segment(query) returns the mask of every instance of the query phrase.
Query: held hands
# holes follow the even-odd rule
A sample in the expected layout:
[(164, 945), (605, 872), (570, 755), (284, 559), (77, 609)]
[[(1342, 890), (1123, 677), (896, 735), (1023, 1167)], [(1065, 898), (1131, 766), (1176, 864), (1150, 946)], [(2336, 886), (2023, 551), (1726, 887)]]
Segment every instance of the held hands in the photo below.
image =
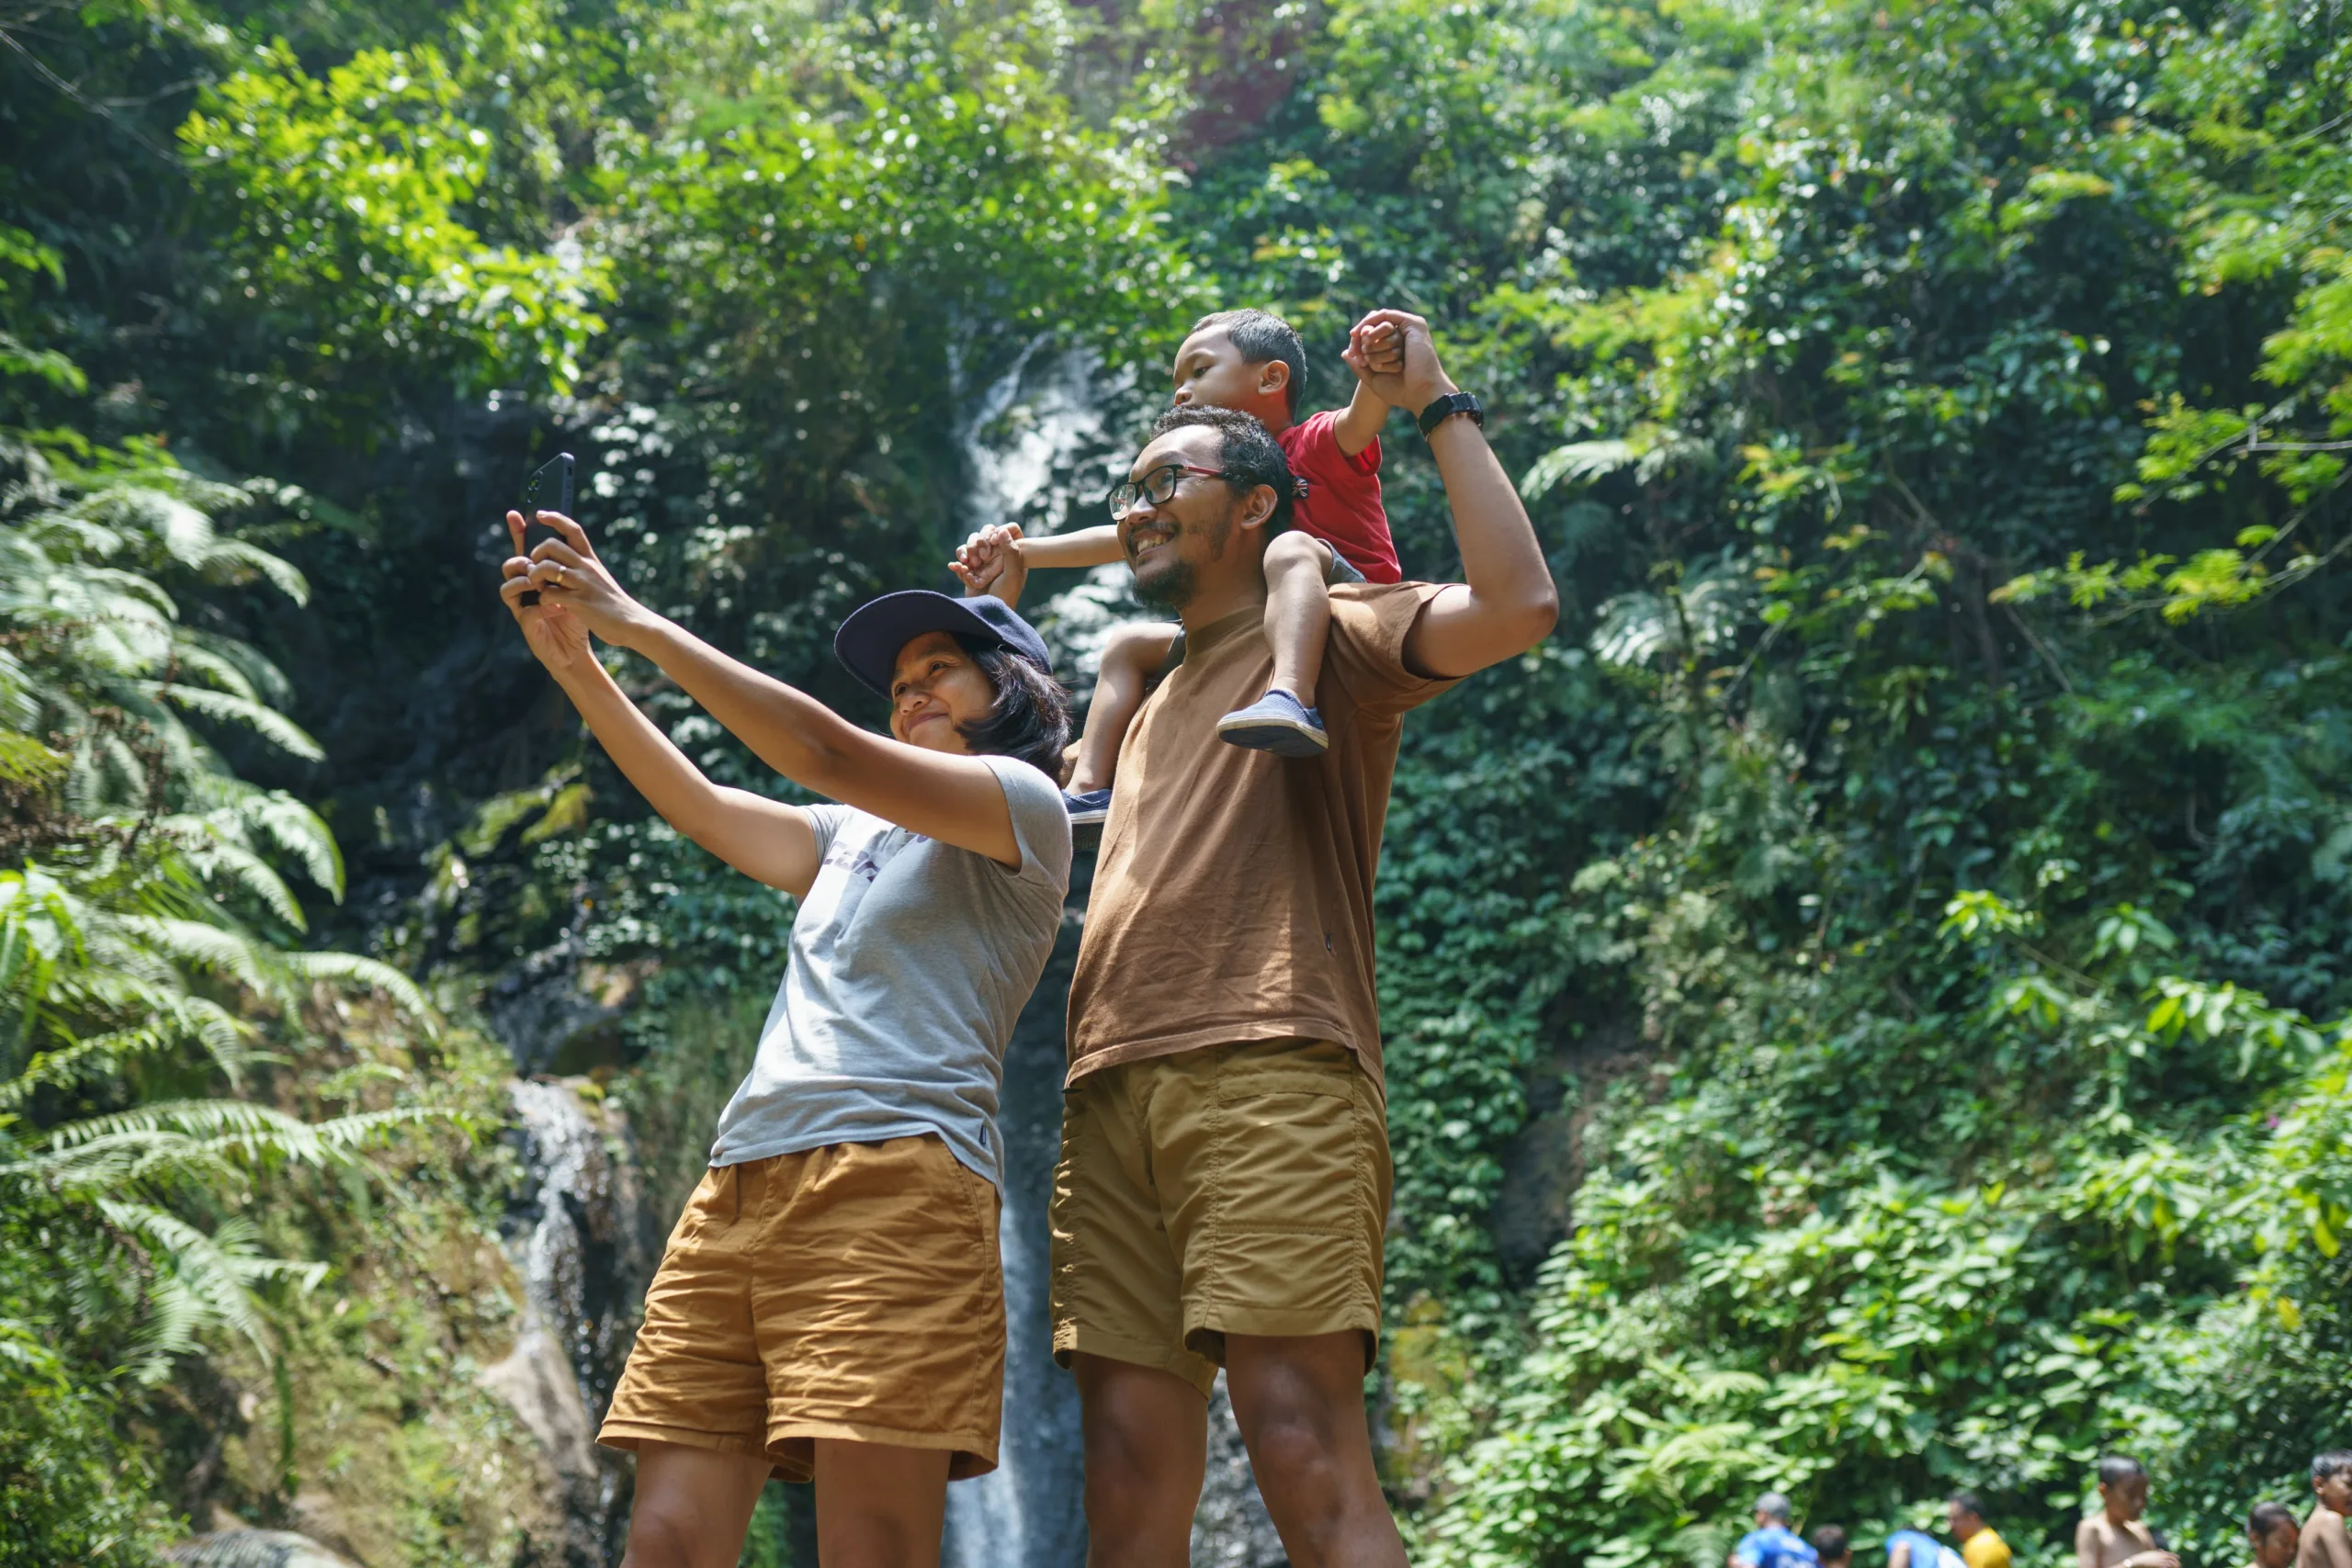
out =
[(1343, 359), (1359, 371), (1360, 382), (1368, 395), (1378, 396), (1361, 378), (1396, 374), (1404, 369), (1404, 335), (1401, 328), (1393, 321), (1378, 321), (1369, 316), (1351, 330), (1349, 346), (1341, 352)]
[[(509, 511), (505, 520), (516, 554), (504, 562), (501, 595), (521, 626), (535, 656), (552, 670), (562, 671), (587, 656), (590, 633), (624, 646), (629, 632), (645, 615), (644, 609), (625, 592), (597, 557), (579, 524), (552, 511), (537, 513), (538, 522), (558, 531), (559, 538), (541, 542), (526, 558), (522, 553), (525, 522), (519, 513)], [(520, 594), (535, 588), (540, 596), (537, 605), (521, 604)]]
[(967, 597), (992, 593), (1009, 605), (1017, 604), (1029, 570), (1021, 545), (1023, 536), (1019, 524), (986, 526), (971, 535), (950, 563), (950, 569), (964, 585)]
[(1367, 389), (1385, 402), (1417, 416), (1429, 403), (1457, 389), (1438, 362), (1429, 323), (1421, 317), (1394, 309), (1371, 311), (1351, 330), (1349, 344), (1341, 355)]

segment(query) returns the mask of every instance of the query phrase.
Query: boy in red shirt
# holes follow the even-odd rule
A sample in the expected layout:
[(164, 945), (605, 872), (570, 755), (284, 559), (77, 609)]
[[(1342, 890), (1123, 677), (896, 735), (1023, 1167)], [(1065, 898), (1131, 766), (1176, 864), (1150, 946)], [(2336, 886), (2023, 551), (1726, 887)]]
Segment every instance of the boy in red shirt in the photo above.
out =
[[(1401, 575), (1381, 497), (1378, 434), (1390, 409), (1360, 380), (1348, 407), (1292, 421), (1306, 367), (1303, 342), (1288, 324), (1261, 310), (1216, 312), (1199, 321), (1178, 351), (1173, 368), (1173, 402), (1235, 409), (1257, 417), (1280, 446), (1301, 489), (1294, 502), (1294, 527), (1267, 547), (1265, 634), (1273, 653), (1273, 679), (1264, 697), (1221, 720), (1218, 735), (1229, 742), (1291, 757), (1317, 757), (1329, 747), (1315, 693), (1329, 628), (1330, 583), (1349, 581), (1397, 582)], [(1098, 682), (1068, 791), (1074, 825), (1104, 819), (1118, 750), (1152, 680), (1170, 665), (1182, 635), (1173, 626), (1120, 627), (1104, 646)], [(963, 547), (952, 567), (970, 592), (991, 592), (1012, 604), (1030, 567), (1094, 567), (1125, 559), (1113, 525), (1031, 538), (1013, 526), (984, 530)], [(1351, 366), (1388, 371), (1402, 361), (1389, 328), (1354, 329), (1343, 357)], [(1169, 468), (1146, 479), (1172, 486), (1186, 477)]]

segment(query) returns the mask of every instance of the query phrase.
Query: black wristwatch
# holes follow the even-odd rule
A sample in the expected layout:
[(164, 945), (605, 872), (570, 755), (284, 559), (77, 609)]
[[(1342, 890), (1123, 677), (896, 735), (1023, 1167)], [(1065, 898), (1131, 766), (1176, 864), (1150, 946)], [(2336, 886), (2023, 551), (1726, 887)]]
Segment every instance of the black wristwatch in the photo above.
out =
[(1459, 414), (1465, 416), (1483, 429), (1484, 414), (1483, 403), (1474, 395), (1457, 390), (1434, 400), (1422, 410), (1418, 418), (1419, 426), (1426, 439), (1442, 421)]

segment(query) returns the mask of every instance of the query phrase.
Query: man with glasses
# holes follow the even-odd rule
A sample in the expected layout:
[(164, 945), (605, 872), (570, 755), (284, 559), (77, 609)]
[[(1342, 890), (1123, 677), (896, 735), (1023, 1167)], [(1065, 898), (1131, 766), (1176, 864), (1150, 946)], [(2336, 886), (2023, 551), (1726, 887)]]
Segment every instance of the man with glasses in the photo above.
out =
[[(1482, 435), (1480, 406), (1446, 378), (1420, 318), (1380, 310), (1355, 327), (1348, 358), (1385, 402), (1417, 412), (1449, 493), (1464, 582), (1344, 585), (1334, 589), (1320, 692), (1329, 750), (1304, 762), (1218, 742), (1218, 720), (1264, 690), (1272, 658), (1261, 635), (1267, 541), (1285, 525), (1294, 491), (1283, 455), (1256, 419), (1221, 407), (1171, 409), (1116, 492), (1120, 539), (1140, 598), (1172, 610), (1183, 623), (1187, 653), (1138, 715), (1124, 746), (1071, 996), (1069, 1077), (1053, 1214), (1055, 1353), (1078, 1374), (1084, 1419), (1090, 1562), (1103, 1568), (1182, 1568), (1204, 1472), (1206, 1397), (1221, 1363), (1258, 1483), (1294, 1565), (1397, 1568), (1404, 1551), (1378, 1486), (1362, 1396), (1380, 1324), (1381, 1245), (1391, 1187), (1373, 957), (1372, 890), (1403, 714), (1472, 672), (1531, 648), (1552, 628), (1557, 598), (1523, 507)], [(1393, 331), (1404, 339), (1399, 370), (1368, 375), (1363, 346)]]

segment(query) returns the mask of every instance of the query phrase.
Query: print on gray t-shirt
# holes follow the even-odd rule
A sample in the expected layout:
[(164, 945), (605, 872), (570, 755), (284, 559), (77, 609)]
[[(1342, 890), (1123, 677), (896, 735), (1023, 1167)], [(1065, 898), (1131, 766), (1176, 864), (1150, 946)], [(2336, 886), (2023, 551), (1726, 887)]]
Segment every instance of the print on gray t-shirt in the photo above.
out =
[(847, 806), (808, 807), (821, 866), (793, 922), (786, 975), (763, 1026), (755, 1064), (721, 1114), (709, 1163), (721, 1167), (841, 1143), (873, 1143), (935, 1132), (968, 1168), (1001, 1183), (997, 1134), (1002, 1051), (1051, 952), (1068, 887), (1072, 851), (1067, 807), (1055, 783), (1025, 761), (986, 756), (1003, 789), (1023, 863), (1016, 872), (986, 856), (927, 839)]

